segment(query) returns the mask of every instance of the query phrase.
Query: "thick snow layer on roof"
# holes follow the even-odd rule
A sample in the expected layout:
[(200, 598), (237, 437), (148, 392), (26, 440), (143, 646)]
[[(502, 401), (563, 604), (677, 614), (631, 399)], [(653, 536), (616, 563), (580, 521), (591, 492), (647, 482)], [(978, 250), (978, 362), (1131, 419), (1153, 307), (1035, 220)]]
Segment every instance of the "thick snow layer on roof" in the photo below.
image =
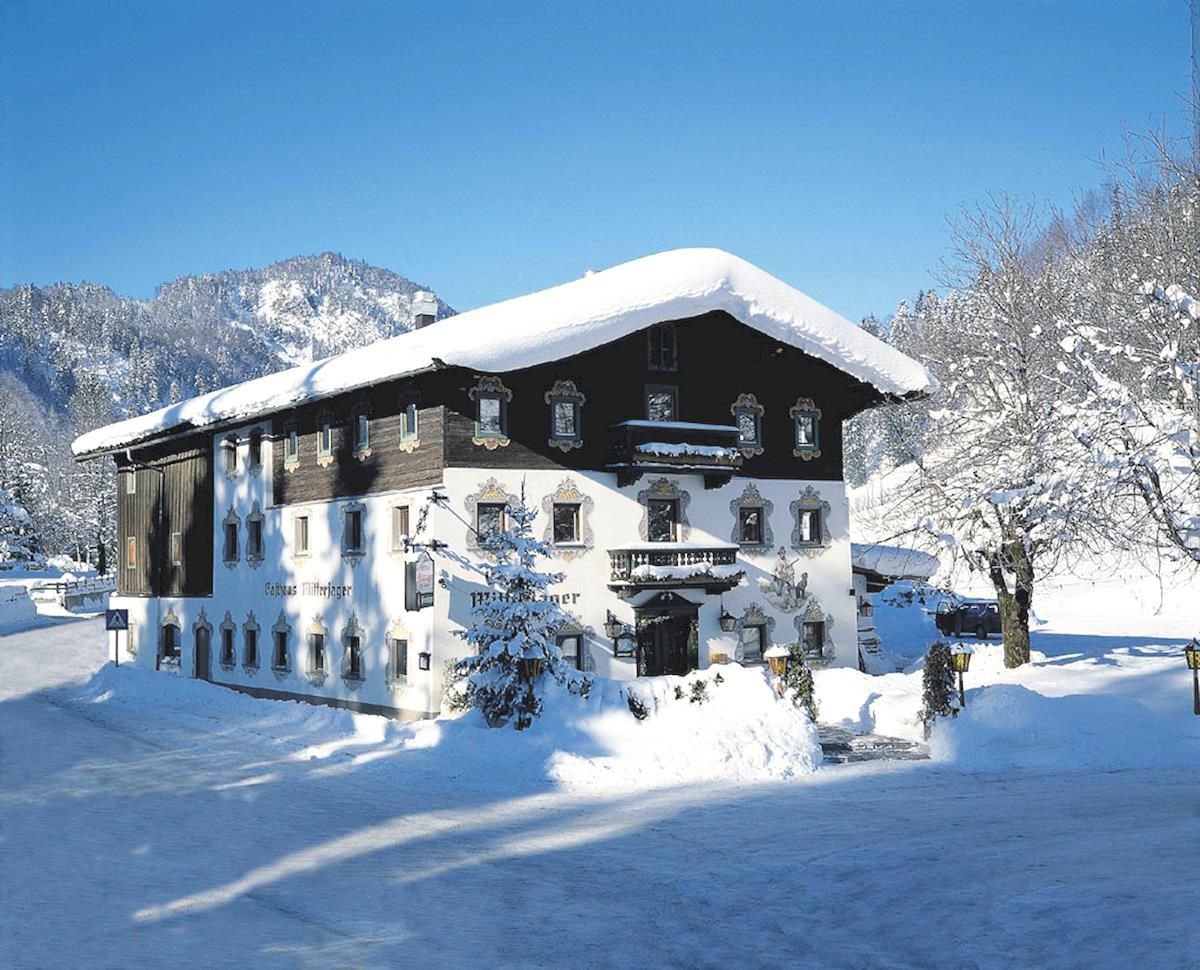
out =
[(866, 544), (852, 543), (852, 567), (874, 572), (886, 577), (927, 580), (937, 573), (940, 561), (933, 555), (909, 548), (879, 544)]
[(888, 395), (905, 395), (925, 391), (932, 382), (924, 367), (810, 298), (744, 260), (718, 249), (678, 249), (635, 260), (555, 287), (460, 314), (416, 330), (323, 360), (226, 388), (82, 435), (72, 446), (76, 456), (120, 449), (172, 431), (230, 423), (425, 370), (442, 362), (486, 372), (504, 372), (558, 360), (620, 338), (660, 321), (685, 319), (721, 309), (751, 327), (825, 361)]

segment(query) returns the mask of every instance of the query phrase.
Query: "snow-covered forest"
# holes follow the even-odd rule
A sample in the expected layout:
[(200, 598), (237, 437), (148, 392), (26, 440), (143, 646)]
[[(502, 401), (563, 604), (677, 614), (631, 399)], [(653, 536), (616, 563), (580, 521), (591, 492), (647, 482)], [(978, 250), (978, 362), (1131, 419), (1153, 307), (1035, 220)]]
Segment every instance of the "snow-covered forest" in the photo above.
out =
[[(115, 493), (110, 462), (73, 463), (67, 450), (73, 437), (112, 421), (393, 335), (411, 327), (413, 296), (424, 288), (394, 273), (331, 253), (282, 261), (263, 268), (184, 277), (161, 286), (151, 300), (129, 299), (95, 284), (14, 287), (0, 292), (0, 562), (62, 555), (104, 566), (111, 559)], [(439, 301), (438, 316), (455, 312)]]
[(847, 477), (858, 484), (873, 474), (888, 477), (880, 514), (897, 527), (897, 538), (948, 551), (966, 569), (990, 580), (999, 599), (1010, 666), (1029, 660), (1029, 614), (1037, 581), (1070, 568), (1076, 557), (1119, 550), (1200, 564), (1200, 216), (1200, 172), (1188, 154), (1173, 152), (1164, 139), (1134, 139), (1128, 161), (1069, 213), (998, 195), (962, 213), (953, 230), (953, 250), (943, 267), (945, 290), (923, 292), (913, 304), (902, 304), (886, 328), (871, 319), (864, 324), (930, 368), (940, 385), (929, 399), (863, 413), (847, 429)]

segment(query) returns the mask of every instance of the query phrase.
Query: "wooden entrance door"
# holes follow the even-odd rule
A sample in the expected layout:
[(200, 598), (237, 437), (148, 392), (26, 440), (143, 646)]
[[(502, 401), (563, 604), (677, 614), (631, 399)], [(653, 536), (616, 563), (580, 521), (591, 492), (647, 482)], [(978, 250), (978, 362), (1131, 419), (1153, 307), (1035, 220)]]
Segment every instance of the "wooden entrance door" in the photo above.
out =
[(673, 612), (638, 617), (638, 676), (684, 675), (694, 668), (692, 644), (694, 637), (694, 613)]
[(195, 679), (211, 680), (211, 633), (208, 627), (202, 626), (195, 629)]

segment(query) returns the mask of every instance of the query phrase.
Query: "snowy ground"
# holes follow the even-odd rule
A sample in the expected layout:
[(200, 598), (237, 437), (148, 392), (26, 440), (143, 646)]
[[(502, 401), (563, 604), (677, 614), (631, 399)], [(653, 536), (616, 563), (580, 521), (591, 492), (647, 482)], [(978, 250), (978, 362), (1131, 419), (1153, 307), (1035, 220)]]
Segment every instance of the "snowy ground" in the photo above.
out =
[[(1188, 620), (1119, 621), (1097, 628), (1095, 600), (1072, 594), (1034, 641), (1043, 659), (1016, 675), (998, 668), (986, 647), (973, 663), (967, 714), (935, 739), (935, 761), (828, 767), (760, 783), (679, 782), (666, 765), (649, 768), (641, 790), (595, 767), (629, 762), (629, 750), (586, 750), (587, 738), (572, 738), (572, 773), (541, 739), (480, 738), (448, 724), (400, 728), (375, 718), (252, 700), (207, 685), (108, 666), (100, 621), (63, 619), (0, 637), (0, 957), (3, 966), (480, 966), (907, 967), (930, 966), (1196, 966), (1200, 806), (1200, 718), (1193, 718), (1180, 645)], [(830, 670), (817, 679), (823, 718), (903, 731), (920, 673), (874, 678)]]

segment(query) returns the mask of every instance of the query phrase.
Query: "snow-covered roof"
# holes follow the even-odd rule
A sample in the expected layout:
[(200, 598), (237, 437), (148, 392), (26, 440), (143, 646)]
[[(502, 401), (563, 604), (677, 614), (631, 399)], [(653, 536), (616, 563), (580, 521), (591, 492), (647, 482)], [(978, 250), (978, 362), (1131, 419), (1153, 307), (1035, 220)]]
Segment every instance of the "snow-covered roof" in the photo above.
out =
[(322, 360), (235, 385), (89, 432), (73, 442), (72, 451), (79, 457), (114, 451), (178, 431), (235, 423), (296, 405), (428, 370), (442, 363), (497, 373), (548, 363), (600, 346), (661, 321), (682, 320), (720, 309), (753, 328), (831, 364), (888, 395), (903, 396), (924, 392), (932, 380), (923, 366), (792, 287), (738, 257), (714, 248), (677, 249), (639, 259), (547, 289), (466, 312), (412, 331)]
[(869, 544), (851, 543), (852, 568), (876, 573), (886, 577), (927, 580), (935, 574), (939, 567), (939, 560), (933, 555), (909, 548), (880, 544)]

